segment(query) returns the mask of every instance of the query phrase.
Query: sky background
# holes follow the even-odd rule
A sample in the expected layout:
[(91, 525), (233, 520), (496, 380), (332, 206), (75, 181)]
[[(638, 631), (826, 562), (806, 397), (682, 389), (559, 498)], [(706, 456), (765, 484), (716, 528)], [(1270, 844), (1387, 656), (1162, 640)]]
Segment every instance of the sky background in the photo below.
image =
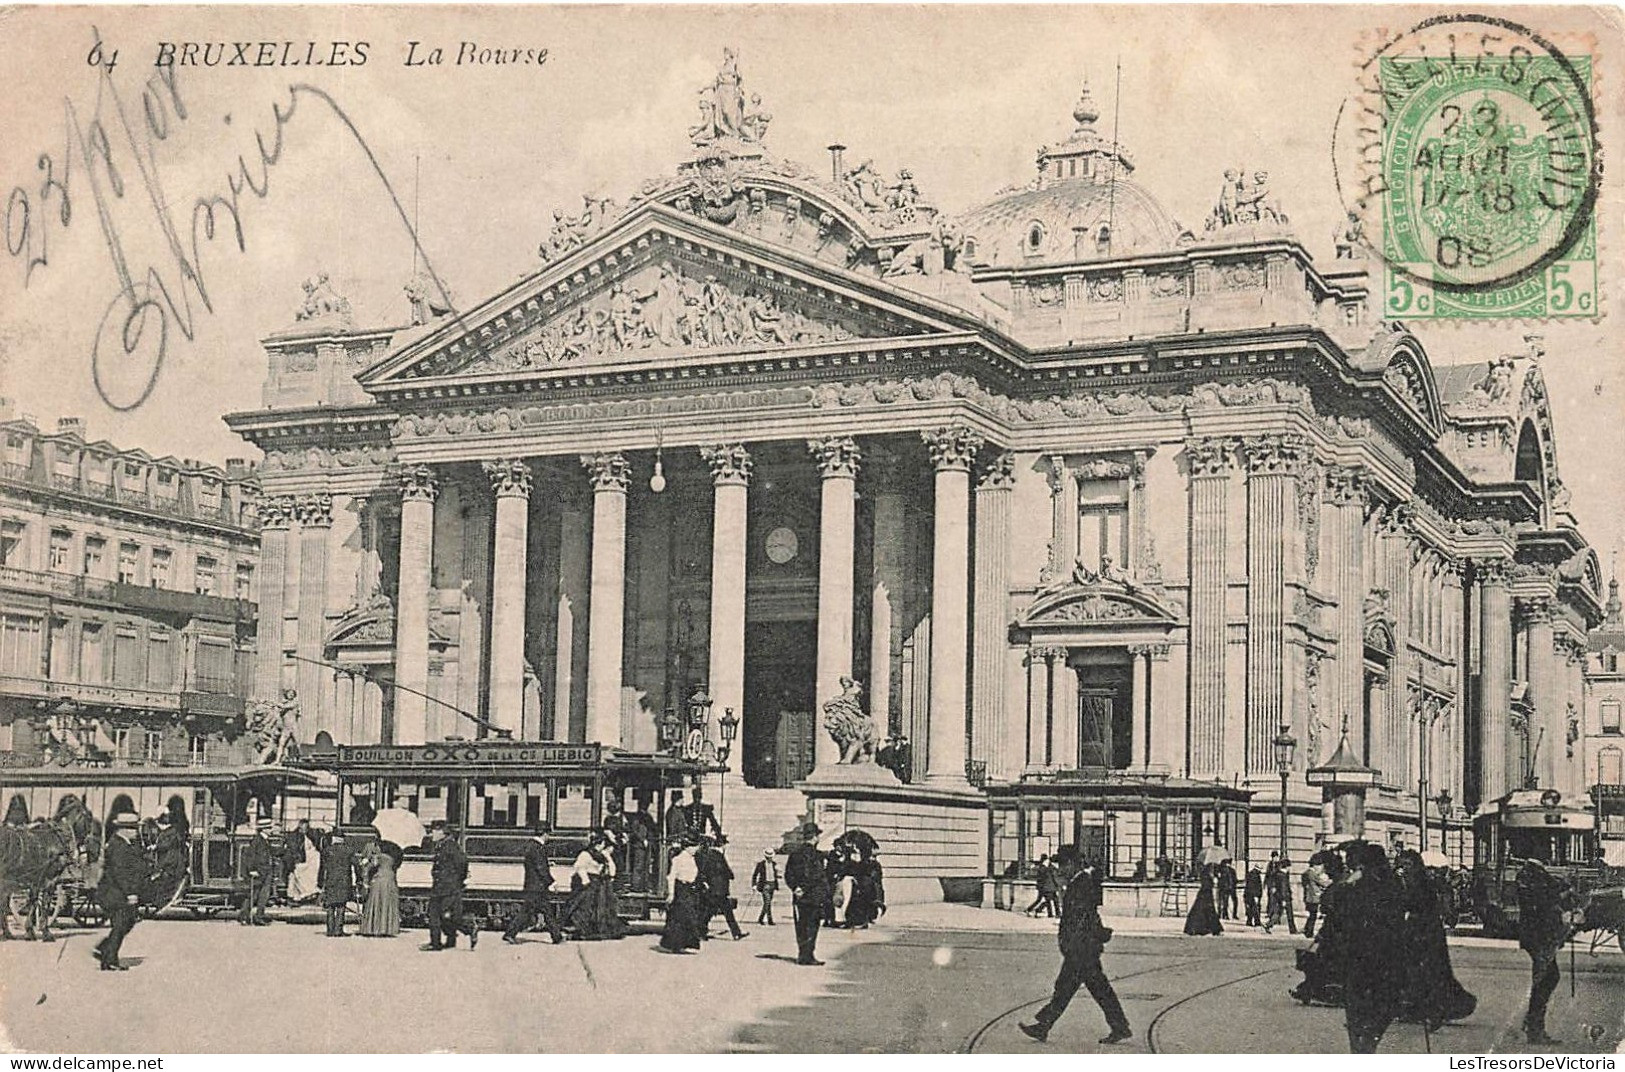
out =
[[(1109, 133), (1121, 62), (1120, 139), (1139, 166), (1134, 175), (1185, 227), (1200, 230), (1227, 167), (1270, 170), (1276, 196), (1311, 254), (1325, 264), (1340, 217), (1330, 145), (1338, 107), (1355, 92), (1360, 45), (1380, 28), (1402, 29), (1437, 9), (1337, 8), (726, 7), (606, 8), (10, 8), (0, 11), (0, 65), (12, 90), (0, 111), (0, 191), (30, 190), (27, 235), (15, 196), (5, 220), (9, 247), (27, 241), (47, 258), (24, 284), (25, 254), (0, 260), (0, 391), (46, 426), (65, 413), (86, 417), (91, 435), (153, 452), (218, 461), (256, 453), (224, 427), (220, 414), (259, 407), (265, 360), (257, 339), (292, 324), (304, 279), (324, 270), (364, 324), (402, 324), (413, 250), (399, 215), (354, 138), (307, 97), (287, 124), (266, 197), (241, 200), (244, 251), (222, 232), (200, 257), (213, 312), (194, 300), (194, 339), (172, 332), (152, 395), (131, 412), (113, 411), (93, 391), (90, 352), (119, 284), (67, 115), (108, 124), (113, 165), (127, 185), (108, 213), (133, 272), (155, 265), (176, 279), (113, 97), (140, 128), (143, 92), (160, 42), (261, 41), (369, 42), (367, 64), (348, 68), (192, 68), (178, 76), (184, 107), (146, 159), (180, 220), (196, 197), (226, 192), (241, 153), (256, 161), (254, 132), (274, 137), (273, 106), (287, 107), (290, 83), (307, 81), (330, 93), (354, 123), (410, 213), (415, 202), (425, 251), (463, 308), (531, 271), (555, 208), (577, 213), (584, 191), (626, 200), (639, 184), (687, 159), (698, 89), (715, 75), (724, 44), (738, 48), (744, 84), (773, 116), (767, 148), (824, 173), (831, 141), (847, 144), (849, 161), (872, 157), (887, 176), (908, 165), (924, 193), (952, 214), (1032, 177), (1035, 150), (1072, 130), (1071, 109), (1087, 77)], [(1606, 292), (1601, 321), (1542, 325), (1560, 472), (1573, 493), (1573, 509), (1605, 566), (1625, 535), (1625, 406), (1621, 372), (1620, 169), (1612, 169), (1598, 211)], [(1584, 40), (1600, 58), (1600, 118), (1606, 153), (1622, 119), (1625, 41), (1617, 12), (1494, 8), (1572, 49)], [(1414, 323), (1437, 365), (1521, 351), (1526, 323), (1473, 328)], [(459, 43), (549, 50), (544, 66), (404, 67), (410, 40), (455, 56)], [(67, 154), (70, 221), (62, 225), (60, 194), (40, 202), (42, 152), (58, 177)], [(85, 62), (96, 34), (120, 56), (109, 82)], [(102, 375), (124, 389), (131, 371), (109, 362)]]

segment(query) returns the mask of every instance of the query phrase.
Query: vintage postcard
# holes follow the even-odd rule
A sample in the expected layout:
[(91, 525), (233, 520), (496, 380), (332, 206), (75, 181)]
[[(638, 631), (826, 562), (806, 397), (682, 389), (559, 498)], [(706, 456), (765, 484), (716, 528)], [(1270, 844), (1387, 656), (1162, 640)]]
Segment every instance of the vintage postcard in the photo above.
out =
[(1625, 1043), (1625, 623), (1617, 574), (1625, 526), (1625, 181), (1614, 161), (1625, 122), (1625, 32), (1617, 7), (852, 5), (11, 7), (0, 10), (0, 225), (0, 1048), (72, 1070), (74, 1055), (261, 1054), (336, 1054), (671, 1053), (1560, 1054), (1600, 1070)]

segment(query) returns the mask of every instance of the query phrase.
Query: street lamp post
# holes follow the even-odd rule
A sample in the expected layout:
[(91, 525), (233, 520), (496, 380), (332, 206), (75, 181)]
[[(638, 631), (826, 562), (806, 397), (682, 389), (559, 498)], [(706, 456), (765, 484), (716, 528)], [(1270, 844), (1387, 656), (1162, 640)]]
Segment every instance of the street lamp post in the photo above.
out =
[(1279, 849), (1282, 859), (1287, 857), (1287, 828), (1288, 824), (1287, 793), (1288, 783), (1297, 742), (1284, 724), (1279, 732), (1272, 741), (1281, 784)]
[(1441, 817), (1441, 833), (1440, 837), (1441, 851), (1448, 859), (1448, 820), (1453, 797), (1448, 788), (1442, 788), (1434, 799), (1438, 806)]
[[(730, 706), (719, 721), (721, 744), (717, 752), (719, 761), (725, 768), (732, 751), (732, 743), (737, 736), (740, 720)], [(725, 815), (725, 793), (728, 780), (725, 769), (719, 792), (718, 810)]]

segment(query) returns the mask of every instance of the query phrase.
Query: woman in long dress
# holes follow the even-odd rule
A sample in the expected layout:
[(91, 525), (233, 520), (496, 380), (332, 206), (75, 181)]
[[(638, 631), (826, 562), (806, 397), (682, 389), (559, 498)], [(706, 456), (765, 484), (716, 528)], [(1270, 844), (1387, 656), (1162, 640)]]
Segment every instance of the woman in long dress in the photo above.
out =
[(607, 835), (600, 831), (593, 834), (587, 846), (578, 854), (573, 867), (571, 882), (572, 893), (566, 905), (565, 916), (566, 924), (574, 929), (577, 937), (583, 940), (617, 939), (625, 935), (626, 925), (619, 917), (618, 905), (613, 886), (616, 869)]
[(1476, 1011), (1476, 997), (1464, 988), (1454, 975), (1448, 949), (1439, 889), (1419, 854), (1413, 850), (1400, 853), (1396, 859), (1395, 872), (1400, 884), (1405, 916), (1402, 932), (1406, 974), (1405, 995), (1401, 1015), (1406, 1021), (1421, 1022), (1430, 1030), (1436, 1030), (1446, 1022), (1464, 1019)]
[(703, 894), (700, 888), (700, 875), (694, 852), (699, 840), (691, 835), (684, 835), (682, 850), (673, 857), (668, 876), (669, 899), (665, 917), (665, 924), (659, 946), (663, 952), (678, 954), (700, 949), (702, 934), (702, 906)]
[(396, 875), (398, 848), (391, 843), (380, 842), (369, 855), (367, 867), (367, 891), (361, 915), (360, 934), (369, 937), (395, 937), (401, 932), (398, 885)]
[(1202, 866), (1199, 890), (1197, 896), (1188, 913), (1184, 928), (1185, 935), (1199, 936), (1224, 934), (1217, 910), (1215, 896), (1214, 866), (1209, 864)]

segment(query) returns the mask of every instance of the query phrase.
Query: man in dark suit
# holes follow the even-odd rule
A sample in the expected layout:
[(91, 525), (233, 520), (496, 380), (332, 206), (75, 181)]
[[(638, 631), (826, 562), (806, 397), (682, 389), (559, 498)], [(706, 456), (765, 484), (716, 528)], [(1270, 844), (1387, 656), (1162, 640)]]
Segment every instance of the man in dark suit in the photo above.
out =
[(272, 827), (271, 819), (260, 819), (254, 834), (246, 844), (243, 853), (243, 865), (247, 886), (239, 918), (240, 925), (268, 925), (267, 910), (270, 888), (273, 877), (272, 867), (273, 855), (268, 835)]
[(663, 818), (663, 825), (668, 855), (674, 855), (681, 850), (683, 839), (689, 831), (688, 813), (683, 801), (683, 794), (681, 790), (674, 790), (671, 795), (671, 802)]
[(1517, 893), (1519, 909), (1519, 945), (1531, 957), (1531, 990), (1523, 1025), (1527, 1041), (1532, 1044), (1551, 1044), (1559, 1041), (1548, 1034), (1546, 1026), (1547, 1006), (1560, 981), (1558, 953), (1573, 931), (1567, 912), (1577, 909), (1579, 903), (1569, 883), (1549, 871), (1541, 861), (1530, 859), (1524, 863), (1517, 876)]
[(344, 930), (347, 906), (354, 896), (357, 872), (356, 850), (340, 830), (334, 829), (321, 855), (320, 878), (323, 905), (326, 912), (326, 937), (347, 937)]
[(109, 839), (104, 853), (102, 875), (97, 889), (98, 899), (110, 922), (110, 932), (94, 949), (103, 971), (128, 970), (119, 960), (122, 943), (137, 922), (139, 900), (149, 878), (147, 863), (143, 853), (133, 842), (141, 819), (133, 813), (120, 813), (112, 819), (113, 837)]
[(1257, 864), (1253, 862), (1246, 873), (1244, 902), (1246, 913), (1246, 925), (1256, 927), (1261, 925), (1261, 905), (1264, 887), (1264, 876)]
[(1019, 1024), (1020, 1031), (1042, 1043), (1081, 985), (1086, 987), (1105, 1015), (1110, 1033), (1099, 1040), (1102, 1044), (1114, 1044), (1131, 1037), (1132, 1032), (1120, 1003), (1101, 964), (1101, 957), (1110, 932), (1105, 929), (1099, 915), (1102, 896), (1099, 881), (1089, 870), (1079, 868), (1080, 862), (1074, 851), (1064, 850), (1056, 858), (1057, 866), (1068, 879), (1063, 901), (1059, 933), (1059, 944), (1063, 959), (1050, 1002), (1038, 1012), (1033, 1023)]
[(790, 851), (785, 866), (785, 883), (792, 890), (794, 920), (798, 950), (798, 964), (815, 966), (824, 963), (815, 957), (818, 933), (831, 893), (823, 855), (817, 850), (817, 839), (823, 831), (814, 823), (808, 820), (799, 831), (803, 842)]
[(550, 831), (549, 824), (543, 823), (526, 846), (523, 856), (524, 875), (523, 900), (515, 912), (503, 936), (504, 943), (523, 944), (518, 936), (534, 925), (539, 917), (544, 923), (555, 945), (564, 941), (557, 911), (551, 900), (550, 893), (553, 883), (550, 858), (546, 849)]
[(703, 791), (701, 785), (695, 784), (692, 789), (692, 802), (686, 807), (687, 829), (702, 837), (720, 838), (723, 832), (712, 806), (703, 800)]
[(280, 859), (282, 866), (282, 881), (284, 892), (288, 881), (298, 866), (306, 862), (309, 844), (308, 837), (309, 829), (308, 820), (300, 818), (293, 830), (285, 833), (280, 853)]
[(743, 932), (736, 919), (731, 891), (731, 883), (735, 877), (720, 846), (726, 845), (726, 838), (714, 838), (708, 837), (703, 839), (701, 849), (696, 854), (696, 862), (706, 893), (707, 902), (704, 917), (707, 931), (711, 915), (723, 914), (734, 940), (739, 940), (747, 936), (747, 932)]
[(436, 820), (431, 825), (429, 833), (434, 849), (428, 905), (429, 943), (419, 948), (428, 951), (455, 948), (458, 932), (469, 934), (471, 950), (477, 947), (478, 923), (464, 920), (463, 899), (468, 870), (468, 857), (450, 834), (445, 820)]
[(1228, 858), (1220, 862), (1217, 874), (1218, 881), (1219, 909), (1221, 919), (1233, 919), (1237, 914), (1238, 875), (1232, 861)]

